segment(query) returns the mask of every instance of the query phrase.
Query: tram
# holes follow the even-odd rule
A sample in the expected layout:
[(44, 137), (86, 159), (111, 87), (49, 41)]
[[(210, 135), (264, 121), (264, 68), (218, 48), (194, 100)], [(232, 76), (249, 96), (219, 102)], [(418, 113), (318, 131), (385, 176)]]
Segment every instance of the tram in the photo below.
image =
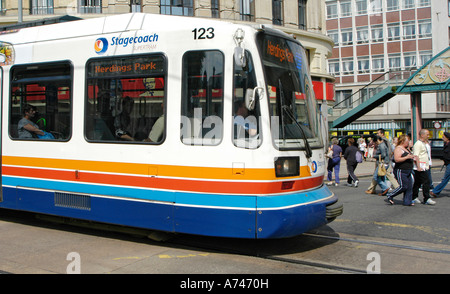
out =
[(1, 185), (0, 208), (19, 210), (64, 217), (168, 232), (239, 238), (284, 238), (298, 235), (328, 223), (343, 213), (336, 195), (323, 184), (325, 161), (320, 118), (312, 86), (305, 50), (298, 41), (280, 31), (260, 25), (251, 26), (204, 19), (134, 13), (6, 31), (0, 35), (1, 119)]

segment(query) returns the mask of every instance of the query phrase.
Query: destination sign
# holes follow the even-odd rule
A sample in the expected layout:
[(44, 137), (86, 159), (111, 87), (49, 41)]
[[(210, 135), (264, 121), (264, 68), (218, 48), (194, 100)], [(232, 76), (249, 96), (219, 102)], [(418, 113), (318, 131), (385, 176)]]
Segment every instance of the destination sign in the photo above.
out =
[(108, 77), (129, 75), (136, 76), (142, 75), (147, 76), (153, 74), (159, 74), (164, 72), (164, 58), (161, 56), (144, 56), (139, 57), (115, 58), (98, 59), (88, 64), (88, 77)]

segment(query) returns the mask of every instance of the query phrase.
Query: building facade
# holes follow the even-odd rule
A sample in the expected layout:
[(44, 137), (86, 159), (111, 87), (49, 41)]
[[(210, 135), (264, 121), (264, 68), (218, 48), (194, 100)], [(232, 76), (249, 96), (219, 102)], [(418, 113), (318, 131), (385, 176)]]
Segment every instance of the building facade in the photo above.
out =
[[(449, 0), (326, 0), (326, 19), (327, 33), (335, 43), (332, 55), (328, 62), (329, 72), (336, 77), (336, 104), (331, 115), (338, 116), (342, 109), (351, 108), (367, 99), (387, 85), (400, 85), (413, 73), (434, 56), (449, 46), (449, 13)], [(410, 95), (397, 95), (383, 104), (344, 128), (331, 130), (333, 135), (340, 135), (372, 133), (379, 128), (385, 128), (391, 137), (411, 132), (411, 116)], [(428, 128), (433, 138), (441, 138), (444, 130), (450, 128), (450, 93), (446, 92), (422, 94), (422, 109), (423, 127)], [(434, 128), (440, 124), (441, 128)]]
[(108, 15), (135, 12), (175, 15), (191, 17), (205, 17), (234, 22), (270, 25), (296, 37), (308, 51), (310, 66), (316, 97), (321, 105), (333, 104), (334, 99), (334, 76), (328, 73), (327, 58), (331, 56), (333, 41), (326, 36), (325, 1), (307, 0), (176, 0), (22, 0), (22, 15), (20, 17), (18, 0), (0, 0), (0, 26), (16, 23), (21, 20), (23, 22), (64, 15), (72, 15), (84, 18), (90, 18)]

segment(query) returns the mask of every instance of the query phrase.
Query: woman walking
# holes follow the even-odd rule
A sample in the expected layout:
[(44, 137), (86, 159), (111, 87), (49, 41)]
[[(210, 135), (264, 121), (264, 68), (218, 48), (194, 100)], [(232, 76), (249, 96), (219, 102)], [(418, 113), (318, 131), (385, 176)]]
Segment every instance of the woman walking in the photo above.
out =
[(385, 165), (386, 170), (387, 170), (389, 163), (389, 156), (388, 147), (382, 137), (378, 136), (377, 137), (377, 145), (376, 152), (374, 157), (376, 160), (376, 165), (373, 178), (383, 191), (378, 195), (382, 196), (386, 195), (389, 189), (389, 187), (386, 182), (386, 177), (385, 175), (381, 176), (378, 175), (378, 171), (379, 169), (380, 163)]
[(394, 204), (393, 197), (394, 197), (403, 192), (403, 205), (409, 206), (413, 206), (415, 204), (412, 202), (413, 180), (412, 175), (414, 160), (416, 160), (416, 156), (413, 155), (409, 149), (409, 145), (410, 141), (407, 135), (401, 135), (398, 139), (397, 145), (394, 151), (394, 158), (395, 164), (393, 173), (399, 184), (399, 186), (391, 192), (387, 194), (388, 202), (392, 205)]
[(333, 185), (332, 179), (332, 175), (333, 169), (334, 167), (335, 177), (335, 181), (334, 185), (338, 187), (339, 181), (340, 164), (342, 153), (342, 148), (338, 145), (338, 141), (337, 137), (332, 139), (332, 144), (329, 148), (329, 153), (331, 150), (332, 154), (328, 161), (328, 165), (327, 167), (328, 173), (327, 177), (328, 181), (327, 185)]

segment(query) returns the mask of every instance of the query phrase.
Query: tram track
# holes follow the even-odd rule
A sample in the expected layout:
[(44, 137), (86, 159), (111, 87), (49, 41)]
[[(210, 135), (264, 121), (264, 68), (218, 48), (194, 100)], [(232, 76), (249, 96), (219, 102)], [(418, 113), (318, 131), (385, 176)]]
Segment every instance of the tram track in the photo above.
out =
[[(5, 219), (23, 222), (29, 225), (34, 225), (46, 227), (48, 222), (61, 225), (56, 228), (79, 231), (73, 227), (85, 228), (80, 232), (98, 235), (98, 231), (105, 231), (105, 236), (115, 237), (126, 234), (132, 240), (168, 248), (168, 250), (177, 248), (189, 251), (218, 254), (226, 258), (231, 255), (256, 258), (255, 264), (259, 264), (262, 259), (268, 262), (276, 262), (284, 268), (298, 268), (299, 273), (305, 272), (300, 267), (310, 268), (306, 272), (362, 274), (367, 273), (367, 269), (370, 262), (367, 258), (369, 253), (376, 252), (381, 256), (382, 273), (423, 273), (449, 273), (450, 255), (450, 245), (439, 243), (418, 242), (395, 239), (378, 238), (367, 236), (333, 232), (312, 231), (295, 237), (284, 239), (240, 239), (212, 237), (167, 233), (145, 230), (140, 230), (118, 226), (69, 221), (45, 217), (34, 218), (30, 213), (27, 218), (21, 212), (21, 219), (16, 218), (14, 214), (3, 215)], [(239, 257), (236, 264), (239, 268)], [(144, 241), (147, 237), (152, 241)], [(107, 232), (113, 232), (110, 236)]]
[(398, 244), (368, 240), (355, 239), (330, 236), (317, 234), (312, 234), (306, 233), (303, 235), (320, 238), (328, 239), (332, 240), (336, 240), (352, 242), (366, 244), (383, 246), (390, 247), (406, 249), (420, 251), (430, 252), (450, 255), (450, 250), (441, 249), (427, 248), (426, 247), (406, 245)]
[[(304, 233), (303, 235), (289, 240), (296, 244), (304, 243), (296, 251), (291, 247), (287, 249), (283, 248), (290, 241), (285, 239), (275, 240), (253, 240), (249, 246), (242, 246), (245, 242), (237, 240), (225, 241), (213, 238), (208, 242), (202, 237), (197, 239), (188, 237), (169, 241), (173, 246), (187, 246), (196, 250), (204, 250), (227, 254), (234, 254), (252, 257), (289, 264), (307, 266), (313, 268), (328, 270), (333, 273), (366, 274), (368, 262), (365, 255), (363, 259), (352, 258), (354, 251), (357, 256), (361, 251), (374, 252), (381, 252), (385, 256), (383, 273), (403, 273), (401, 269), (392, 268), (389, 263), (391, 258), (397, 256), (405, 258), (401, 263), (417, 263), (413, 256), (424, 256), (418, 258), (419, 262), (438, 259), (450, 261), (450, 247), (444, 248), (428, 247), (424, 244), (420, 245), (401, 244), (402, 240), (375, 240), (358, 236), (332, 236), (314, 233)], [(275, 251), (271, 248), (275, 242), (280, 242), (280, 249)], [(344, 249), (345, 253), (337, 259), (334, 252), (340, 252)], [(316, 244), (309, 249), (311, 243)], [(410, 269), (404, 268), (405, 272)]]

